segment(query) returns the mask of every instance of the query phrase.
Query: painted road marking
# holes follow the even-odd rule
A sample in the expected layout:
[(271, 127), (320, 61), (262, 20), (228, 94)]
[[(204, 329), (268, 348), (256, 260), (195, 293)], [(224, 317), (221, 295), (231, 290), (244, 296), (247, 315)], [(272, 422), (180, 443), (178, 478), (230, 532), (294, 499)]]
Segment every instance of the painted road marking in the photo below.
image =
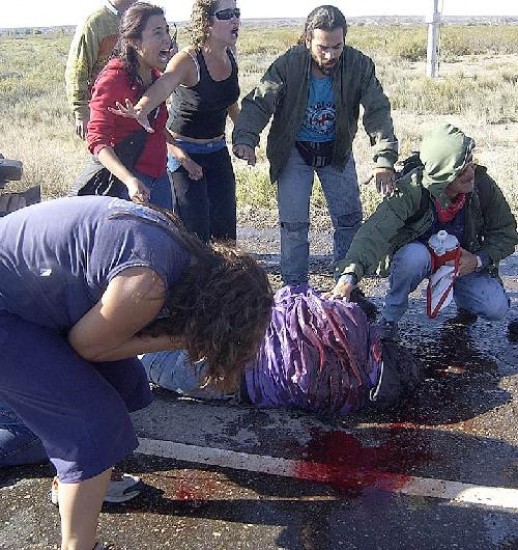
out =
[(354, 468), (349, 468), (343, 465), (337, 466), (313, 462), (280, 458), (264, 455), (251, 454), (224, 449), (191, 445), (175, 442), (143, 438), (139, 438), (139, 447), (135, 452), (188, 462), (268, 474), (327, 483), (346, 489), (362, 487), (414, 496), (438, 498), (460, 503), (465, 503), (504, 509), (518, 509), (518, 489), (499, 487), (488, 487), (458, 482)]

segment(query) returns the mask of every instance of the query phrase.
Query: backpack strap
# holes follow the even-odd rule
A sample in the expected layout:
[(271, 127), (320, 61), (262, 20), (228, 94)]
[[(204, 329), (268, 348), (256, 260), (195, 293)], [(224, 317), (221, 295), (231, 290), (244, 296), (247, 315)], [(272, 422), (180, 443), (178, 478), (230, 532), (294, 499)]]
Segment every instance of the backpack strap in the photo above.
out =
[(427, 211), (429, 207), (430, 195), (429, 191), (425, 188), (421, 186), (421, 196), (420, 203), (418, 211), (408, 218), (405, 223), (410, 223), (410, 224), (415, 222), (424, 216)]

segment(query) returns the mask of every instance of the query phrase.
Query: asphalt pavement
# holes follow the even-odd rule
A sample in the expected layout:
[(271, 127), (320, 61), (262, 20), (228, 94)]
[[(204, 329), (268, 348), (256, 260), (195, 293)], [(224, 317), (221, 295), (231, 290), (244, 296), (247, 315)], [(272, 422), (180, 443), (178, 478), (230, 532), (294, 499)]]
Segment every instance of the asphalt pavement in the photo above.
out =
[[(99, 538), (117, 550), (174, 549), (405, 550), (518, 550), (518, 344), (507, 332), (507, 322), (477, 321), (469, 326), (456, 325), (454, 305), (433, 321), (427, 320), (422, 287), (414, 294), (411, 306), (401, 325), (402, 341), (426, 364), (426, 379), (419, 391), (395, 410), (384, 413), (369, 409), (342, 419), (325, 418), (294, 411), (262, 411), (232, 403), (201, 403), (156, 388), (153, 405), (133, 416), (141, 444), (139, 450), (122, 465), (127, 471), (141, 476), (146, 485), (139, 497), (123, 505), (105, 505), (100, 519)], [(58, 548), (59, 516), (47, 497), (53, 472), (49, 465), (5, 469), (0, 472), (0, 548), (14, 550)], [(518, 256), (512, 255), (502, 266), (503, 278), (518, 317)], [(374, 300), (381, 305), (385, 282), (374, 286)]]

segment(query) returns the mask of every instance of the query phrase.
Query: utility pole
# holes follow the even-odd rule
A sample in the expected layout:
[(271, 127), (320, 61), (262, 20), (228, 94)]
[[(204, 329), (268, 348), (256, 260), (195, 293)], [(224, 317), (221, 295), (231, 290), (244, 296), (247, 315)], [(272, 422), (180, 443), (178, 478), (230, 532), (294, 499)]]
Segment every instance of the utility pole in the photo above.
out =
[(439, 5), (439, 0), (429, 0), (433, 11), (429, 12), (426, 17), (426, 23), (428, 23), (427, 63), (426, 73), (428, 77), (435, 78), (438, 76), (439, 64), (439, 29), (441, 16), (438, 5)]

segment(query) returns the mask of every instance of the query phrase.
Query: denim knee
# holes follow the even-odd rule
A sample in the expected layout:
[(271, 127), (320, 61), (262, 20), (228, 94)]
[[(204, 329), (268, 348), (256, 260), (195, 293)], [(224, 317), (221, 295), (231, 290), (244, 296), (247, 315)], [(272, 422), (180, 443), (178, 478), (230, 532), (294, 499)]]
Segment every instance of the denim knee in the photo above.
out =
[(504, 290), (502, 288), (502, 293), (497, 296), (493, 295), (490, 300), (487, 300), (484, 305), (484, 310), (480, 314), (484, 319), (491, 321), (498, 321), (502, 319), (507, 315), (510, 308), (510, 301)]
[(282, 229), (284, 229), (288, 234), (293, 235), (299, 234), (303, 239), (308, 234), (310, 225), (308, 222), (287, 222), (281, 221), (280, 224)]
[(412, 242), (399, 249), (394, 255), (392, 263), (392, 275), (397, 277), (401, 276), (414, 277), (418, 275), (422, 280), (430, 274), (431, 266), (431, 259), (429, 250), (424, 244), (417, 242)]

